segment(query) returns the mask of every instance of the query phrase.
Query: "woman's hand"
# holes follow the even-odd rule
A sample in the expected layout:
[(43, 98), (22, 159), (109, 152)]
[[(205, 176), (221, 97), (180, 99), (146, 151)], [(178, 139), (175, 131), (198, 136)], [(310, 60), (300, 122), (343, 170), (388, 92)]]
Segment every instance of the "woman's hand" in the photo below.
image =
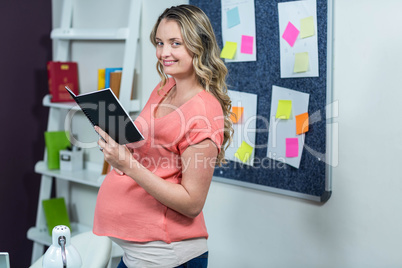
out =
[(135, 160), (126, 146), (119, 144), (115, 141), (104, 131), (99, 127), (95, 125), (95, 130), (102, 138), (98, 140), (98, 144), (104, 154), (105, 159), (113, 168), (118, 174), (123, 175), (127, 172), (124, 171), (130, 167), (130, 163), (132, 164)]

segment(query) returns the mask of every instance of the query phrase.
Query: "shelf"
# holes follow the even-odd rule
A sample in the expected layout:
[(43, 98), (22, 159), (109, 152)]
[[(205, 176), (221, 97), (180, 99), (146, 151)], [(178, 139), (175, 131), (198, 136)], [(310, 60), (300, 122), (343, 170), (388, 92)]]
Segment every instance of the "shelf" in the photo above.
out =
[(75, 110), (80, 110), (80, 107), (74, 102), (51, 102), (51, 95), (49, 94), (44, 97), (42, 102), (43, 106), (48, 107), (58, 108), (70, 110), (70, 109)]
[[(49, 246), (52, 244), (52, 237), (49, 235), (47, 227), (40, 228), (36, 227), (32, 227), (28, 230), (27, 234), (27, 238), (36, 242), (40, 243), (44, 245)], [(69, 225), (71, 225), (71, 236), (73, 236), (79, 234), (83, 232), (91, 231), (92, 229), (91, 227), (81, 224), (73, 222)]]
[[(57, 108), (71, 110), (80, 110), (80, 108), (77, 103), (73, 102), (51, 102), (51, 95), (49, 94), (44, 97), (42, 102), (43, 106), (53, 108)], [(140, 111), (140, 101), (136, 99), (130, 101), (130, 107), (127, 112), (136, 112)]]
[(102, 169), (100, 165), (92, 163), (86, 163), (88, 168), (82, 170), (72, 171), (53, 170), (49, 170), (45, 161), (39, 161), (35, 166), (35, 172), (44, 175), (74, 182), (87, 185), (96, 187), (100, 187), (106, 175), (101, 175), (101, 171)]
[(128, 28), (106, 29), (85, 29), (67, 28), (63, 29), (61, 28), (57, 28), (51, 31), (51, 39), (72, 40), (115, 40), (117, 41), (122, 40), (126, 40), (128, 35)]
[[(36, 227), (32, 227), (28, 230), (27, 234), (27, 238), (31, 240), (44, 245), (49, 246), (52, 244), (52, 237), (49, 235), (47, 227), (40, 228)], [(79, 223), (73, 222), (69, 225), (71, 225), (71, 237), (72, 237), (81, 233), (91, 231), (92, 229), (93, 228)], [(123, 252), (121, 248), (116, 244), (113, 241), (112, 246), (112, 248), (111, 257), (115, 257), (122, 256)]]

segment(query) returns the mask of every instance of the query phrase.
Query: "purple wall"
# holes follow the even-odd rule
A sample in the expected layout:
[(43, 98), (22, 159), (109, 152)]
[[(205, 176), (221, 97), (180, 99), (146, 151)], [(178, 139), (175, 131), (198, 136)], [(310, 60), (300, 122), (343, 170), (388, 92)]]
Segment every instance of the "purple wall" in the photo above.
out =
[(26, 1), (22, 0), (0, 1), (0, 32), (2, 37), (0, 43), (0, 120), (1, 124), (0, 137), (1, 148), (0, 155), (0, 163), (1, 167), (0, 182), (0, 252), (9, 252), (11, 267), (29, 267), (33, 242), (26, 238), (27, 229), (35, 224), (40, 180), (40, 176), (34, 173), (34, 166), (36, 162), (43, 158), (44, 146), (43, 132), (46, 130), (48, 109), (42, 106), (42, 98), (48, 91), (47, 83), (46, 62), (51, 59), (51, 42), (50, 38), (51, 24), (51, 0)]

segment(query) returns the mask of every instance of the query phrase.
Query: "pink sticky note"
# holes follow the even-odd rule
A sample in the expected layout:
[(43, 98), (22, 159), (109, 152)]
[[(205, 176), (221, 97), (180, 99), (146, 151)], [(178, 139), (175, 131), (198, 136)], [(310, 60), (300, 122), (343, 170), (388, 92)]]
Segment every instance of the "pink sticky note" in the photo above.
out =
[(288, 22), (287, 26), (282, 36), (282, 38), (284, 38), (288, 43), (292, 48), (298, 36), (300, 31), (290, 22)]
[(298, 157), (298, 138), (286, 138), (286, 157)]
[(241, 44), (241, 51), (239, 52), (246, 54), (253, 54), (253, 46), (254, 38), (255, 37), (251, 36), (242, 35)]

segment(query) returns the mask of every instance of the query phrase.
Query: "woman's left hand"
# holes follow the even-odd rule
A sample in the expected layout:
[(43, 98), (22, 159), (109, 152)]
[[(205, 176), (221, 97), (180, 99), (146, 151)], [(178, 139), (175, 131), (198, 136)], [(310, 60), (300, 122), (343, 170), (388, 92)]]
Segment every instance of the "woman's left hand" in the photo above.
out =
[(134, 160), (130, 152), (126, 146), (119, 144), (114, 140), (103, 130), (99, 127), (95, 125), (95, 130), (102, 138), (98, 139), (98, 144), (102, 151), (104, 155), (106, 161), (113, 167), (119, 171), (123, 174), (128, 167), (130, 166), (130, 162)]

